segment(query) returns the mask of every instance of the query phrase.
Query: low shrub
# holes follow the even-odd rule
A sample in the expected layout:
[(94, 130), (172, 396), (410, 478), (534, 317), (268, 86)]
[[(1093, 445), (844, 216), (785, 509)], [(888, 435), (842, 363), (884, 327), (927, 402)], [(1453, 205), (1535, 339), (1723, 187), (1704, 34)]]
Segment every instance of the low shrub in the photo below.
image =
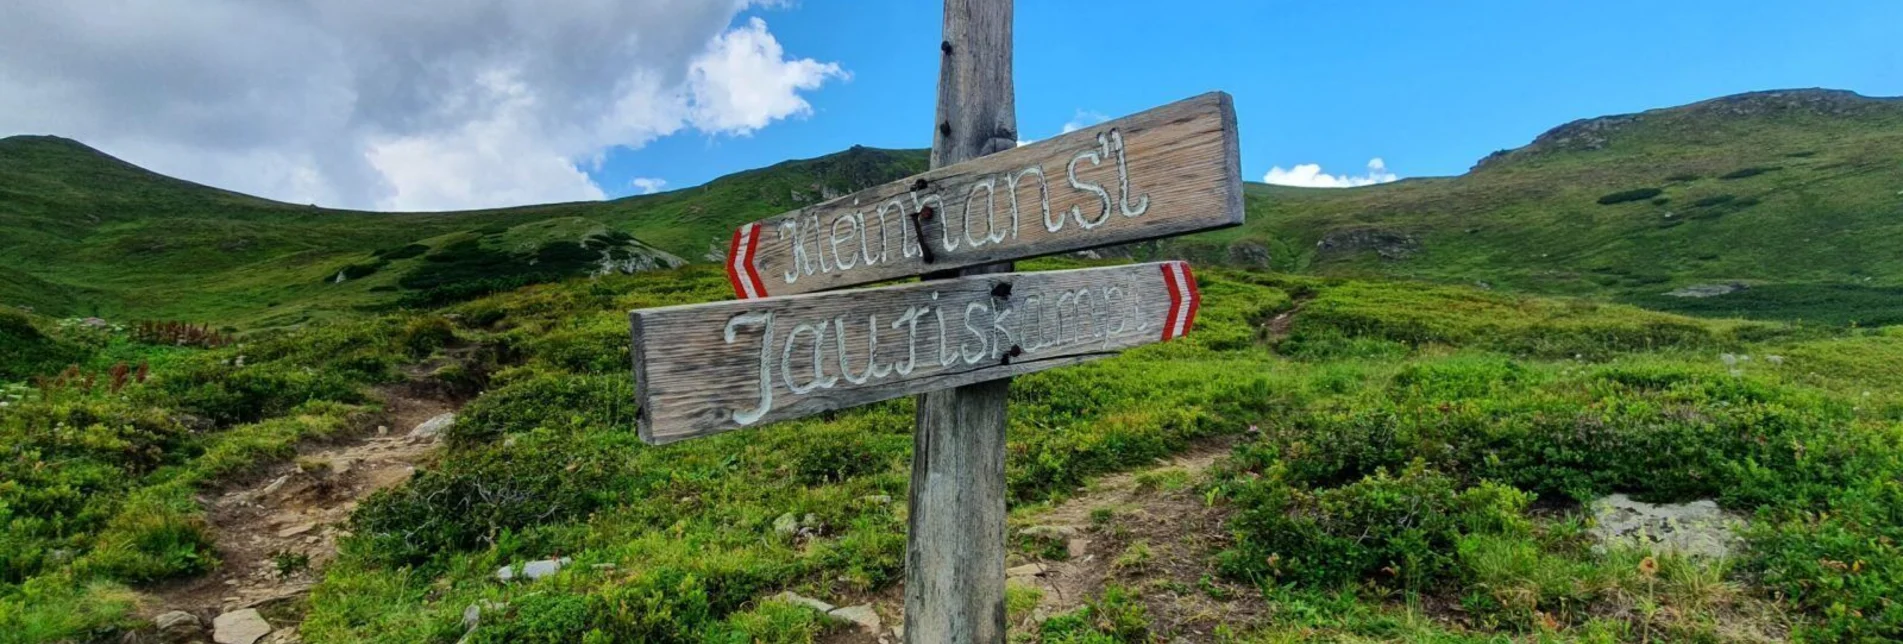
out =
[(1396, 476), (1381, 468), (1372, 475), (1340, 487), (1307, 489), (1291, 483), (1283, 470), (1273, 466), (1259, 476), (1234, 478), (1222, 484), (1221, 490), (1238, 509), (1230, 524), (1236, 535), (1236, 544), (1219, 555), (1220, 565), (1227, 574), (1261, 584), (1290, 582), (1330, 588), (1365, 581), (1419, 590), (1446, 580), (1452, 572), (1457, 543), (1465, 534), (1522, 533), (1529, 528), (1522, 514), (1532, 497), (1510, 487), (1486, 482), (1461, 490), (1453, 478), (1427, 468), (1424, 462), (1414, 461)]
[(1636, 201), (1649, 200), (1662, 194), (1663, 189), (1648, 187), (1628, 190), (1611, 193), (1601, 196), (1596, 202), (1602, 205), (1611, 205)]
[(1778, 167), (1772, 166), (1770, 167), (1747, 167), (1736, 170), (1720, 175), (1718, 178), (1722, 180), (1736, 180), (1760, 175), (1769, 172), (1782, 169)]
[(415, 243), (395, 248), (376, 251), (372, 256), (386, 260), (401, 260), (420, 256), (432, 250), (429, 246)]
[(439, 316), (420, 316), (408, 320), (400, 337), (400, 343), (411, 357), (425, 357), (437, 350), (452, 344), (456, 339), (455, 330), (449, 321)]

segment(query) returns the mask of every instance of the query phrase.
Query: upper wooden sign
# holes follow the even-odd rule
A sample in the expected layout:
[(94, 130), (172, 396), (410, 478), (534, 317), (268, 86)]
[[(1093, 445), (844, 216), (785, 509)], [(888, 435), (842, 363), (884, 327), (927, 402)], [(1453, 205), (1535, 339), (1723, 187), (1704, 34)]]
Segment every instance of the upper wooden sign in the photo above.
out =
[(936, 170), (739, 227), (733, 235), (726, 267), (738, 298), (749, 299), (828, 290), (938, 271), (1164, 237), (1242, 224), (1244, 216), (1237, 133), (1231, 96), (1213, 92), (1116, 120)]
[(1180, 337), (1192, 327), (1200, 299), (1190, 267), (1181, 261), (1088, 269), (974, 276), (863, 290), (636, 310), (631, 313), (639, 433), (644, 441), (659, 444), (908, 395), (1033, 372), (1115, 354), (1118, 350)]

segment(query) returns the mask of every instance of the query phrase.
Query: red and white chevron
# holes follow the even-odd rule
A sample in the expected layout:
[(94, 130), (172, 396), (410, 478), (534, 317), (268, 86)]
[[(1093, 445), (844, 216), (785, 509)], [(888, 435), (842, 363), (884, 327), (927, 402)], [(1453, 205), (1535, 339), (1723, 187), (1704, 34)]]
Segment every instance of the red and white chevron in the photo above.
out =
[(759, 245), (761, 225), (757, 222), (743, 225), (735, 230), (727, 257), (726, 268), (732, 286), (737, 297), (744, 300), (764, 298), (768, 296), (765, 285), (755, 265), (755, 259)]
[(1191, 330), (1200, 304), (1200, 294), (1193, 274), (1188, 264), (1182, 261), (1164, 262), (1161, 267), (1170, 301), (1161, 337), (1165, 341), (1180, 337)]

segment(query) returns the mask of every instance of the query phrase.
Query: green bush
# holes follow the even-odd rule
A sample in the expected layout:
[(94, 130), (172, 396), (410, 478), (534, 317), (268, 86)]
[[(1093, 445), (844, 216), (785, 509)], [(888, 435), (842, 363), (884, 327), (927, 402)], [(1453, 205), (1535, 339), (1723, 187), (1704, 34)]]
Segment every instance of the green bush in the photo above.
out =
[(1773, 171), (1781, 169), (1781, 168), (1773, 166), (1771, 167), (1748, 167), (1739, 169), (1719, 176), (1718, 178), (1722, 180), (1733, 180), (1747, 178)]
[(33, 376), (50, 375), (70, 364), (82, 360), (86, 353), (82, 347), (60, 341), (42, 334), (25, 315), (11, 310), (0, 309), (0, 383), (12, 380), (23, 380)]
[(634, 402), (632, 376), (621, 373), (610, 375), (566, 375), (536, 371), (517, 370), (498, 374), (491, 390), (465, 407), (456, 424), (445, 436), (456, 444), (473, 444), (507, 434), (524, 432), (541, 427), (569, 429), (593, 426), (632, 429), (638, 407)]
[(428, 245), (413, 243), (401, 247), (376, 251), (372, 256), (387, 260), (401, 260), (420, 256), (432, 250)]
[(1736, 200), (1736, 196), (1729, 194), (1719, 194), (1701, 198), (1693, 202), (1693, 207), (1710, 207), (1722, 205), (1730, 203)]
[(105, 528), (94, 547), (78, 564), (79, 568), (89, 573), (127, 582), (149, 582), (206, 572), (218, 562), (209, 529), (185, 486), (166, 486), (135, 495)]
[(449, 321), (439, 316), (420, 316), (408, 320), (400, 337), (400, 342), (410, 356), (418, 358), (427, 356), (435, 351), (453, 343), (456, 338), (454, 328)]
[(1508, 486), (1486, 483), (1459, 490), (1454, 479), (1429, 469), (1418, 460), (1395, 477), (1382, 468), (1357, 482), (1333, 488), (1305, 489), (1292, 484), (1281, 470), (1272, 468), (1258, 477), (1238, 477), (1224, 483), (1222, 489), (1238, 510), (1230, 522), (1237, 542), (1219, 556), (1221, 566), (1227, 574), (1261, 584), (1291, 582), (1330, 588), (1364, 581), (1420, 589), (1447, 580), (1453, 571), (1455, 546), (1465, 534), (1523, 533), (1529, 527), (1522, 514), (1531, 497)]
[(1648, 187), (1615, 192), (1601, 196), (1596, 202), (1602, 205), (1610, 205), (1636, 201), (1649, 200), (1662, 194), (1663, 189)]
[(1052, 617), (1039, 625), (1040, 640), (1046, 644), (1146, 644), (1151, 641), (1151, 619), (1141, 597), (1129, 589), (1114, 584), (1106, 587), (1098, 598), (1086, 602), (1085, 606), (1074, 611)]
[(589, 601), (586, 596), (554, 592), (550, 593), (531, 593), (515, 599), (507, 607), (507, 615), (484, 615), (483, 624), (468, 641), (472, 644), (563, 644), (577, 641), (577, 634), (587, 633)]
[(568, 467), (578, 455), (543, 445), (540, 449), (467, 448), (440, 468), (424, 470), (404, 486), (381, 491), (366, 500), (351, 517), (353, 537), (345, 548), (390, 565), (423, 564), (470, 549), (494, 544), (506, 534), (519, 534), (524, 529), (581, 517), (618, 495), (602, 469)]

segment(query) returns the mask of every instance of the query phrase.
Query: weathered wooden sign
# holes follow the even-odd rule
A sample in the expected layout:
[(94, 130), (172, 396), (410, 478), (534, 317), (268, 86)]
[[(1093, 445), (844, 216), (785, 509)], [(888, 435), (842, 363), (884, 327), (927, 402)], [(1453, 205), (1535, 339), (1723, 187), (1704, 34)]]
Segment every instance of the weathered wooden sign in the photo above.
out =
[(1229, 94), (1213, 92), (1117, 120), (943, 168), (743, 226), (734, 231), (726, 266), (737, 297), (747, 299), (820, 291), (983, 264), (1158, 238), (1242, 224), (1244, 217), (1235, 113)]
[(1192, 327), (1200, 298), (1190, 267), (1181, 261), (1089, 269), (975, 276), (855, 291), (646, 309), (631, 312), (640, 436), (649, 443), (659, 444), (908, 395), (1033, 372), (1115, 354), (1121, 349), (1178, 338)]

